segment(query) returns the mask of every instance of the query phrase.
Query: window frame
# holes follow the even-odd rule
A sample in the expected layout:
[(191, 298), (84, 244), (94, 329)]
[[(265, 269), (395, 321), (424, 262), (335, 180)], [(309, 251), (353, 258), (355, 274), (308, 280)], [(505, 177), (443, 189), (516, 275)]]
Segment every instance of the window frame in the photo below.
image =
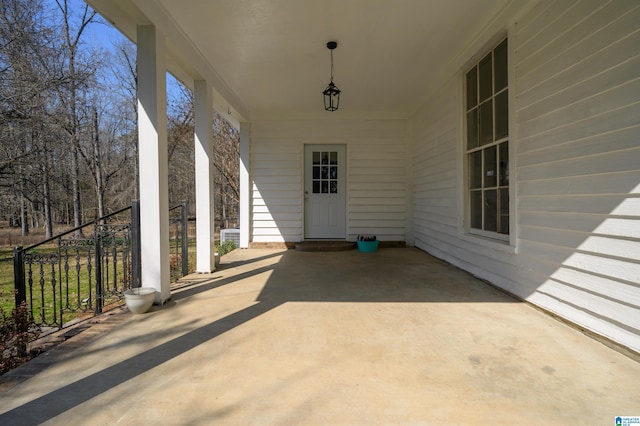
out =
[[(462, 211), (461, 234), (477, 241), (486, 241), (490, 243), (508, 244), (515, 247), (516, 241), (516, 208), (515, 196), (516, 192), (515, 167), (514, 120), (515, 102), (514, 55), (513, 38), (510, 33), (505, 32), (493, 38), (461, 69), (461, 100), (459, 104), (461, 109), (461, 127), (462, 131), (460, 156), (462, 169), (460, 187), (461, 191)], [(496, 222), (496, 231), (492, 231), (471, 227), (472, 211), (472, 202), (471, 173), (470, 162), (472, 153), (477, 152), (483, 153), (492, 147), (496, 147), (496, 174), (501, 165), (497, 153), (501, 144), (506, 142), (508, 151), (508, 184), (506, 188), (500, 185), (498, 178), (495, 186), (487, 187), (482, 184), (479, 189), (480, 193), (484, 194), (485, 189), (495, 189), (497, 194), (502, 189), (506, 189), (509, 199), (508, 204), (508, 214), (509, 218), (508, 233), (500, 233)], [(506, 87), (501, 88), (498, 92), (494, 92), (495, 72), (492, 65), (491, 74), (491, 96), (483, 100), (491, 99), (492, 105), (492, 142), (481, 145), (479, 141), (476, 147), (468, 148), (467, 112), (474, 108), (468, 108), (467, 74), (475, 68), (476, 73), (480, 73), (480, 63), (490, 54), (494, 55), (495, 50), (506, 40), (506, 50), (507, 58), (506, 65), (507, 69)], [(507, 124), (507, 136), (495, 140), (495, 118), (496, 114), (495, 97), (507, 91), (507, 105), (508, 117)], [(480, 78), (476, 75), (476, 102), (473, 106), (480, 111)], [(480, 119), (476, 123), (478, 136), (480, 139)], [(482, 158), (480, 164), (482, 168), (484, 164), (484, 154), (480, 154)], [(496, 214), (500, 215), (500, 204), (496, 209)], [(484, 205), (484, 195), (481, 195), (481, 204)], [(484, 182), (484, 173), (481, 171), (481, 178)], [(481, 212), (481, 221), (484, 217), (484, 212)]]

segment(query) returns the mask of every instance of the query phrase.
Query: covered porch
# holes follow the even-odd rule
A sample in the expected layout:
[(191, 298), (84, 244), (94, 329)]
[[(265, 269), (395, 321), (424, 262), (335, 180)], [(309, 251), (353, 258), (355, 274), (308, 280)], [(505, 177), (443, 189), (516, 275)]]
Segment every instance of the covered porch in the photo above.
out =
[(636, 413), (640, 385), (640, 364), (458, 269), (415, 248), (398, 248), (363, 254), (357, 251), (308, 253), (294, 250), (239, 249), (224, 257), (220, 268), (213, 273), (188, 276), (172, 288), (172, 300), (144, 315), (130, 315), (97, 337), (82, 333), (21, 368), (44, 362), (41, 372), (0, 393), (1, 425), (44, 423), (143, 424), (613, 424), (615, 416)]
[[(194, 92), (195, 155), (198, 273), (214, 271), (214, 218), (211, 119), (214, 108), (239, 128), (240, 248), (290, 247), (303, 240), (325, 238), (353, 241), (361, 235), (376, 235), (381, 242), (418, 247), (582, 328), (638, 354), (640, 347), (640, 216), (639, 77), (640, 7), (632, 2), (457, 0), (248, 1), (86, 0), (137, 45), (140, 174), (143, 178), (141, 196), (142, 285), (156, 288), (158, 304), (171, 299), (167, 259), (168, 205), (165, 72), (169, 71)], [(321, 91), (332, 77), (328, 43), (335, 40), (335, 82), (342, 91), (339, 111), (324, 110)], [(361, 287), (365, 295), (375, 290)]]

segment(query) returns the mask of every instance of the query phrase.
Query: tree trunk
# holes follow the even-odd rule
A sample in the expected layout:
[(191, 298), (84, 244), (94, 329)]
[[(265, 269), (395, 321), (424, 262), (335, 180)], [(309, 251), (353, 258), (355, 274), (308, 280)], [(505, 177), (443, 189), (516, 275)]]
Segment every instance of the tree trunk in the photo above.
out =
[[(80, 187), (79, 183), (80, 179), (78, 143), (78, 123), (77, 116), (76, 93), (75, 66), (75, 53), (74, 49), (70, 47), (69, 71), (71, 76), (70, 101), (71, 139), (73, 148), (72, 157), (72, 184), (73, 200), (74, 222), (74, 228), (80, 227), (82, 223), (81, 218), (81, 208)], [(77, 229), (74, 234), (77, 239), (83, 237), (82, 229)]]
[(48, 179), (46, 179), (43, 186), (44, 194), (44, 199), (45, 233), (45, 238), (52, 238), (53, 234), (52, 214), (51, 210), (50, 187)]
[(50, 173), (49, 154), (45, 149), (44, 153), (43, 172), (44, 181), (43, 182), (43, 199), (44, 209), (45, 231), (45, 236), (47, 239), (53, 237), (52, 205), (51, 198)]
[[(21, 225), (21, 234), (24, 238), (29, 235), (29, 223), (27, 211), (27, 207), (25, 197), (25, 183), (24, 168), (22, 164), (18, 168), (19, 177), (20, 197), (20, 203)], [(22, 137), (21, 152), (23, 154), (25, 154), (27, 149), (26, 144), (26, 140)]]
[[(77, 146), (74, 142), (73, 146), (72, 161), (72, 181), (73, 203), (73, 224), (74, 228), (80, 227), (82, 223), (81, 212), (81, 204), (79, 179), (79, 158)], [(79, 229), (74, 233), (76, 238), (82, 238), (82, 229)]]
[(99, 126), (97, 109), (94, 106), (93, 111), (94, 137), (93, 139), (94, 147), (93, 145), (94, 159), (94, 175), (96, 186), (95, 184), (97, 198), (98, 212), (98, 217), (102, 217), (105, 216), (104, 201), (104, 195), (105, 189), (103, 173), (99, 136)]
[[(60, 1), (56, 0), (58, 7), (63, 14), (64, 30), (66, 45), (68, 52), (68, 72), (70, 77), (69, 100), (69, 105), (70, 135), (73, 148), (72, 161), (72, 185), (74, 217), (74, 227), (78, 227), (82, 224), (81, 217), (80, 179), (79, 166), (78, 115), (77, 106), (78, 76), (76, 73), (76, 54), (79, 42), (82, 34), (87, 25), (93, 20), (96, 12), (94, 11), (89, 12), (88, 5), (85, 4), (80, 22), (75, 34), (71, 35), (71, 17), (69, 13), (68, 4), (67, 0)], [(82, 230), (78, 229), (75, 233), (76, 237), (82, 237)]]
[(29, 235), (29, 222), (27, 212), (27, 208), (26, 201), (24, 195), (24, 183), (25, 182), (21, 181), (21, 186), (22, 188), (20, 198), (20, 204), (21, 226), (21, 235), (24, 237)]

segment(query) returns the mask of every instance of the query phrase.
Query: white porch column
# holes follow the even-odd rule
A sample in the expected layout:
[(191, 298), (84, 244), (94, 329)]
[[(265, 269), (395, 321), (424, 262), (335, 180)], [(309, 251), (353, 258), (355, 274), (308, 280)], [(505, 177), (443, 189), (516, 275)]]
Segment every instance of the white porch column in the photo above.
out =
[(215, 269), (214, 206), (213, 142), (212, 133), (212, 93), (211, 88), (207, 81), (199, 80), (194, 82), (195, 110), (195, 184), (196, 206), (196, 242), (197, 248), (196, 271), (200, 273), (209, 273)]
[(240, 204), (239, 208), (240, 222), (240, 248), (249, 248), (250, 222), (250, 201), (251, 191), (249, 175), (250, 165), (250, 123), (244, 122), (240, 124), (240, 168), (239, 172), (240, 196)]
[(138, 103), (139, 149), (141, 240), (141, 256), (142, 270), (141, 283), (143, 287), (154, 287), (157, 291), (154, 303), (162, 303), (170, 297), (168, 185), (168, 158), (166, 108), (166, 68), (164, 62), (164, 37), (151, 25), (137, 26)]

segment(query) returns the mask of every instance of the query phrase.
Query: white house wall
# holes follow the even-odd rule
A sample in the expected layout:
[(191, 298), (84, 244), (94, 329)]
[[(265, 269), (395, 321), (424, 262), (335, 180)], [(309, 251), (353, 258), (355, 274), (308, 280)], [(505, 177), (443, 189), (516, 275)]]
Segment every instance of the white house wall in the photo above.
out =
[[(631, 1), (611, 1), (555, 2), (543, 1), (508, 30), (514, 77), (515, 104), (512, 108), (511, 149), (515, 154), (515, 168), (511, 167), (511, 184), (516, 187), (515, 237), (510, 245), (489, 242), (464, 234), (462, 150), (463, 126), (461, 101), (463, 70), (451, 78), (414, 119), (414, 233), (416, 246), (463, 268), (527, 300), (586, 328), (640, 352), (640, 48), (640, 3)], [(494, 28), (496, 35), (508, 29)]]
[(347, 154), (347, 239), (355, 240), (358, 234), (376, 234), (380, 240), (393, 241), (406, 241), (408, 166), (407, 152), (408, 120), (319, 120), (251, 122), (251, 136), (251, 239), (253, 243), (296, 242), (304, 240), (304, 188), (303, 157), (305, 144), (345, 144)]

